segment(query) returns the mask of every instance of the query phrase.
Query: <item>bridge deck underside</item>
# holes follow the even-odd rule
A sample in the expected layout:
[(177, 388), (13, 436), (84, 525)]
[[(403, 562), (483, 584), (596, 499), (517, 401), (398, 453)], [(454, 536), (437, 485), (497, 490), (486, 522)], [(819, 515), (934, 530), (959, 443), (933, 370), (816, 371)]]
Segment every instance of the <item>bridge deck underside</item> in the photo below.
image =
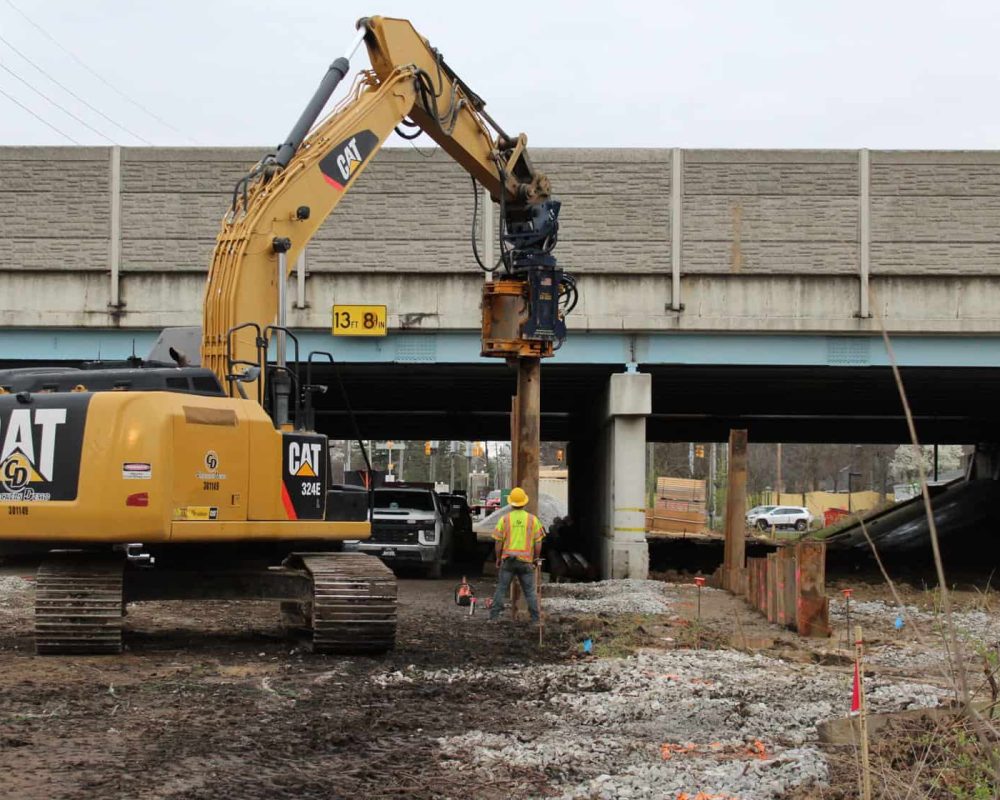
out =
[[(909, 441), (896, 383), (889, 368), (680, 366), (640, 366), (640, 371), (653, 373), (652, 414), (647, 421), (647, 438), (652, 441), (725, 441), (730, 428), (747, 427), (752, 441), (887, 443)], [(509, 411), (515, 373), (504, 365), (378, 365), (348, 364), (339, 368), (363, 438), (507, 439), (509, 435)], [(981, 368), (904, 368), (903, 377), (920, 438), (927, 443), (997, 441), (1000, 434), (1000, 370)], [(622, 369), (619, 365), (548, 365), (542, 369), (542, 437), (547, 440), (569, 440), (601, 400), (609, 375)], [(333, 437), (344, 438), (353, 432), (334, 376), (328, 373), (313, 377), (330, 387), (317, 406), (318, 427)]]
[[(875, 443), (899, 443), (909, 439), (896, 385), (888, 367), (759, 366), (639, 364), (639, 371), (652, 373), (652, 413), (646, 421), (649, 441), (725, 441), (731, 428), (747, 427), (751, 441)], [(338, 369), (363, 438), (502, 440), (509, 438), (509, 414), (516, 373), (504, 363), (467, 364), (342, 363)], [(1000, 369), (985, 367), (905, 367), (901, 372), (922, 442), (969, 443), (1000, 440)], [(622, 370), (621, 365), (543, 363), (542, 373), (542, 439), (552, 441), (572, 440), (602, 402), (609, 375)], [(335, 439), (356, 435), (336, 377), (329, 365), (315, 364), (311, 381), (328, 386), (326, 394), (315, 395), (317, 428)], [(0, 367), (27, 366), (25, 362), (4, 360)]]

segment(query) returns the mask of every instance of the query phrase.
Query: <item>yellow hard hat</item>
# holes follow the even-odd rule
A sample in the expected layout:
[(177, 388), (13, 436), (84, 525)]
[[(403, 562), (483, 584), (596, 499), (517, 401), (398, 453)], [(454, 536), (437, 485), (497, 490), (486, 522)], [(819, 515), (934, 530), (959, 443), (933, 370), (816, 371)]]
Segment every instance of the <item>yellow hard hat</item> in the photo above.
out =
[(508, 499), (511, 506), (518, 508), (525, 506), (529, 501), (528, 495), (519, 487), (514, 487), (511, 491)]

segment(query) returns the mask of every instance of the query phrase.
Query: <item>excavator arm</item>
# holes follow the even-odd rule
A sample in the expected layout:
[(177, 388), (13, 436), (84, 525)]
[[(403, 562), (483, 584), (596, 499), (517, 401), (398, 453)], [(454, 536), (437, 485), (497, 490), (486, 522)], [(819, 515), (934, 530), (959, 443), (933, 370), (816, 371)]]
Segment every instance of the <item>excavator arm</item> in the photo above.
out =
[[(347, 55), (334, 61), (302, 116), (277, 151), (261, 160), (237, 185), (217, 239), (206, 290), (201, 363), (214, 371), (232, 396), (250, 376), (237, 377), (247, 365), (258, 363), (266, 329), (282, 317), (283, 285), (298, 255), (395, 130), (410, 139), (423, 130), (487, 190), (501, 209), (501, 248), (504, 292), (484, 299), (484, 355), (548, 355), (565, 334), (561, 310), (573, 289), (572, 280), (556, 268), (551, 252), (557, 238), (559, 202), (550, 199), (549, 180), (530, 163), (524, 135), (510, 137), (486, 114), (484, 102), (451, 70), (437, 51), (404, 20), (373, 17), (360, 20), (358, 35)], [(373, 68), (359, 73), (348, 96), (314, 129), (321, 110), (349, 70), (349, 59), (363, 40)], [(283, 335), (279, 339), (279, 365), (284, 363)], [(501, 336), (485, 335), (495, 327), (504, 329)]]

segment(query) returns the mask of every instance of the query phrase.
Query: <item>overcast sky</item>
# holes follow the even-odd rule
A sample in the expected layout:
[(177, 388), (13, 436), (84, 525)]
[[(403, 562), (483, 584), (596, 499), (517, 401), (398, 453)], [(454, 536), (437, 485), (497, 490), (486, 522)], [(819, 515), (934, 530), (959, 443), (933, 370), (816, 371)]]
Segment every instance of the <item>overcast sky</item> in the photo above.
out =
[[(375, 13), (409, 18), (486, 102), (493, 116), (508, 130), (526, 132), (534, 146), (656, 147), (996, 148), (1000, 143), (1000, 2), (963, 2), (851, 2), (687, 0), (683, 2), (497, 2), (289, 0), (0, 0), (0, 144), (71, 144), (68, 139), (31, 115), (28, 110), (80, 144), (165, 145), (273, 145), (284, 137), (331, 60), (346, 48), (358, 17)], [(11, 45), (63, 85), (63, 89), (11, 49)], [(363, 48), (351, 66), (368, 66)], [(28, 85), (50, 97), (65, 112), (38, 95)]]

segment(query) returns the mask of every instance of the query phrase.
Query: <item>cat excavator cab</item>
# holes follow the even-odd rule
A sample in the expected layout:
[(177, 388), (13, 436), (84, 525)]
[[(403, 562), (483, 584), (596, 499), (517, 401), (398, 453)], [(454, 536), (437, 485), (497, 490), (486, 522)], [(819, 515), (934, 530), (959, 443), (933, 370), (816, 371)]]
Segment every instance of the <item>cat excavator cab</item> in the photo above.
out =
[[(285, 323), (284, 285), (297, 256), (396, 129), (408, 139), (423, 130), (500, 204), (500, 260), (481, 268), (498, 274), (485, 293), (483, 354), (501, 357), (550, 355), (565, 335), (564, 315), (575, 300), (574, 282), (557, 267), (552, 251), (557, 239), (559, 202), (551, 198), (548, 179), (531, 165), (524, 135), (509, 136), (487, 114), (484, 103), (405, 19), (363, 18), (346, 56), (335, 59), (288, 137), (239, 181), (222, 221), (205, 290), (199, 363), (172, 346), (170, 362), (85, 365), (77, 369), (47, 367), (0, 371), (0, 548), (34, 548), (48, 553), (36, 576), (35, 640), (38, 653), (116, 653), (122, 649), (122, 623), (126, 603), (151, 599), (215, 599), (243, 597), (278, 600), (286, 626), (305, 634), (316, 652), (380, 652), (393, 648), (396, 630), (395, 576), (375, 557), (340, 551), (340, 542), (370, 535), (369, 494), (329, 484), (328, 439), (307, 426), (307, 389), (298, 378), (298, 342)], [(344, 100), (316, 124), (330, 96), (350, 70), (349, 60), (363, 42), (372, 66), (359, 72)]]

